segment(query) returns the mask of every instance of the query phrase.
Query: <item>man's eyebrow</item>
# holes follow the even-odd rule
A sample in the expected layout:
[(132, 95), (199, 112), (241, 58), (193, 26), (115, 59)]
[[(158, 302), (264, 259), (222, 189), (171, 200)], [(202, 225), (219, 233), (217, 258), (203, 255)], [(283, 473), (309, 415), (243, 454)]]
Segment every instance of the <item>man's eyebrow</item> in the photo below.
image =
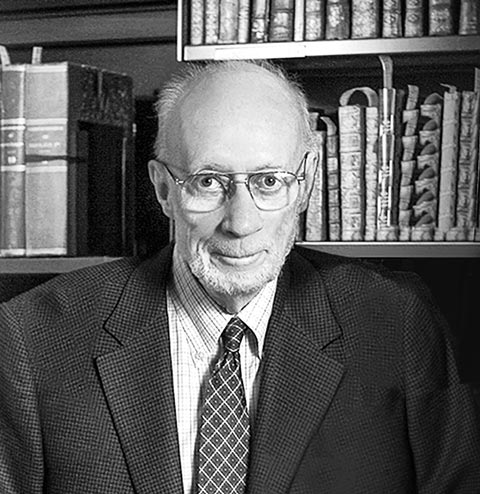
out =
[(209, 163), (198, 164), (197, 166), (193, 166), (194, 170), (191, 174), (207, 173), (212, 172), (221, 174), (244, 173), (249, 174), (256, 173), (260, 173), (264, 171), (284, 171), (285, 167), (277, 164), (271, 163), (265, 163), (260, 165), (256, 168), (248, 171), (244, 170), (226, 170), (222, 165), (213, 162)]

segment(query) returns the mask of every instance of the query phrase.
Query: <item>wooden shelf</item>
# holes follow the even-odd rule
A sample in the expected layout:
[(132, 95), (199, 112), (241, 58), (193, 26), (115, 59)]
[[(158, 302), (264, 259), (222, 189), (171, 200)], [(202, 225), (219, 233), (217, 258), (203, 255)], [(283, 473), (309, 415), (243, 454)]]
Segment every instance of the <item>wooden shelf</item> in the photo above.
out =
[(254, 59), (279, 59), (317, 57), (347, 57), (363, 55), (376, 55), (385, 54), (392, 55), (435, 54), (448, 53), (455, 54), (480, 52), (480, 36), (458, 36), (403, 38), (356, 39), (338, 40), (329, 40), (301, 42), (287, 42), (221, 45), (183, 46), (183, 53), (178, 54), (180, 60), (190, 61), (201, 60)]
[(115, 260), (117, 258), (111, 257), (47, 257), (43, 258), (41, 257), (35, 258), (0, 258), (0, 274), (34, 274), (47, 273), (51, 274), (67, 272), (84, 267), (95, 265)]
[(297, 245), (316, 250), (343, 256), (363, 258), (480, 258), (480, 242), (297, 242)]

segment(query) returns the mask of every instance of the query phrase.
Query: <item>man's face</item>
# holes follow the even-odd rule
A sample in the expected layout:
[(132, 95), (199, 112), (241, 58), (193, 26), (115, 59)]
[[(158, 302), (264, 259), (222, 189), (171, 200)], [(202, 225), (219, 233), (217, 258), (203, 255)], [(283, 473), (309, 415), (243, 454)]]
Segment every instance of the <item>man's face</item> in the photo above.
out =
[[(235, 77), (224, 75), (212, 81), (204, 81), (194, 88), (183, 102), (177, 118), (171, 127), (169, 149), (174, 149), (169, 165), (174, 174), (182, 179), (190, 174), (206, 171), (251, 173), (273, 168), (296, 172), (302, 159), (299, 133), (296, 115), (288, 103), (286, 94), (270, 76), (254, 73), (246, 73)], [(179, 188), (170, 180), (167, 210), (175, 221), (175, 238), (177, 251), (209, 294), (224, 297), (232, 297), (256, 293), (268, 282), (277, 276), (294, 241), (298, 206), (297, 201), (282, 209), (274, 211), (264, 211), (257, 208), (246, 186), (240, 183), (236, 185), (234, 194), (217, 210), (201, 213), (188, 211), (181, 205)]]

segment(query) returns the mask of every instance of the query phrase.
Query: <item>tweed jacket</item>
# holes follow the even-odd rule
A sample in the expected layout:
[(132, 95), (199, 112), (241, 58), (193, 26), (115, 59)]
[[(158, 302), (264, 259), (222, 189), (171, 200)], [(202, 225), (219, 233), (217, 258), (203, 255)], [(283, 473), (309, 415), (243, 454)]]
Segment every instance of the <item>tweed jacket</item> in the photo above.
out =
[[(478, 414), (468, 388), (460, 384), (446, 326), (428, 294), (417, 279), (352, 260), (297, 249), (290, 254), (279, 281), (263, 352), (258, 410), (253, 431), (247, 489), (248, 494), (466, 493), (480, 493), (480, 435)], [(150, 260), (124, 259), (62, 275), (0, 306), (0, 493), (181, 494), (182, 486), (176, 425), (165, 289), (171, 266), (171, 246)]]

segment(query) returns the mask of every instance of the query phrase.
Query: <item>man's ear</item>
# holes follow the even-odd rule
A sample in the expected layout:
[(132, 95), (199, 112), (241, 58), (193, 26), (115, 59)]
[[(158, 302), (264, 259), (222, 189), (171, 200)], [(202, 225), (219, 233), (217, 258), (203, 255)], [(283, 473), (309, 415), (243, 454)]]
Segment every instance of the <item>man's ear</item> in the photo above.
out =
[(165, 215), (171, 219), (173, 219), (172, 212), (171, 195), (170, 184), (168, 174), (163, 164), (155, 160), (150, 160), (148, 164), (149, 176), (154, 187), (157, 199), (160, 204)]
[(316, 174), (317, 168), (319, 164), (320, 159), (319, 152), (315, 150), (316, 151), (308, 151), (306, 155), (305, 170), (305, 178), (304, 185), (301, 192), (301, 198), (299, 204), (299, 213), (304, 212), (307, 208), (310, 196), (313, 186)]

